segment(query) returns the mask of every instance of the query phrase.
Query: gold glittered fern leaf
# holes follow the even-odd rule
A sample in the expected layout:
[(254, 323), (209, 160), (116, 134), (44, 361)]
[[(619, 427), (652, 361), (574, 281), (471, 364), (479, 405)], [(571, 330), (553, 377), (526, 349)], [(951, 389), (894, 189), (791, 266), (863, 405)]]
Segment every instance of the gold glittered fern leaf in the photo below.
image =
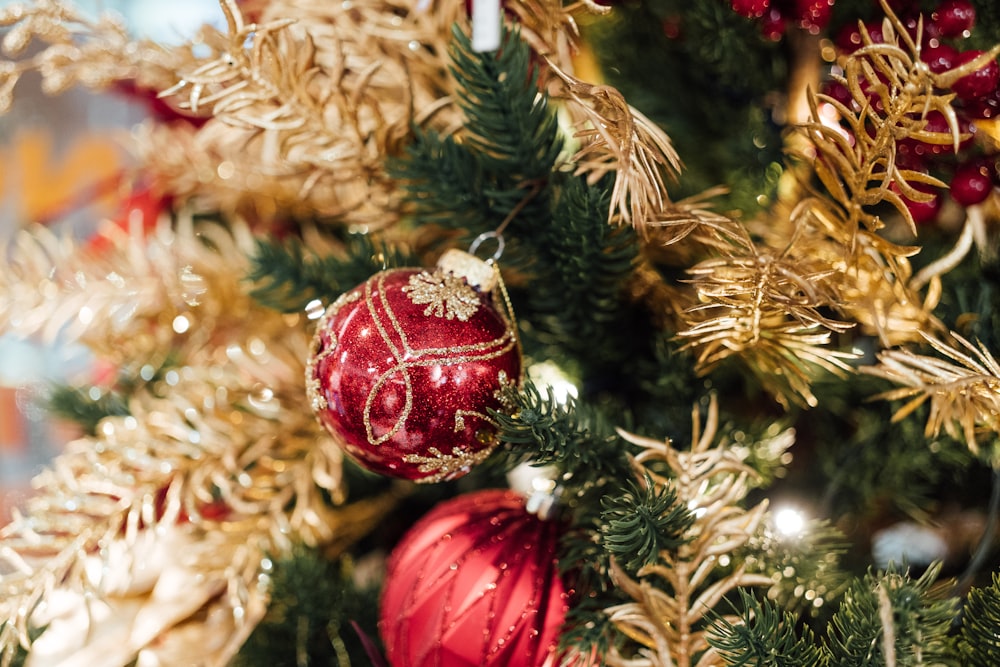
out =
[[(894, 422), (900, 420), (928, 402), (930, 410), (925, 430), (928, 437), (935, 437), (943, 430), (956, 439), (964, 439), (972, 452), (979, 452), (979, 436), (984, 434), (995, 442), (1000, 432), (1000, 363), (982, 343), (975, 345), (955, 332), (950, 335), (954, 342), (950, 343), (924, 335), (926, 341), (940, 356), (924, 355), (902, 349), (884, 351), (878, 355), (879, 364), (861, 369), (867, 373), (887, 379), (901, 386), (875, 397), (887, 400), (907, 400), (893, 415)], [(998, 452), (989, 452), (990, 458), (994, 458)]]

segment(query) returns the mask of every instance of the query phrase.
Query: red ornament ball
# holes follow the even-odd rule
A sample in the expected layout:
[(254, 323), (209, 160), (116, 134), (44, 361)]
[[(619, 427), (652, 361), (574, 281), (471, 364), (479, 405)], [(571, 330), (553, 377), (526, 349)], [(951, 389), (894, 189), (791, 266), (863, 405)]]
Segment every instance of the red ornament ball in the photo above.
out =
[[(307, 388), (314, 412), (336, 441), (363, 466), (378, 473), (423, 482), (435, 482), (459, 477), (488, 456), (496, 443), (495, 428), (487, 411), (502, 407), (496, 394), (503, 384), (520, 380), (521, 358), (513, 323), (496, 309), (489, 289), (476, 289), (493, 277), (493, 269), (469, 254), (452, 251), (434, 272), (411, 268), (382, 271), (336, 300), (319, 320), (306, 370)], [(444, 263), (458, 261), (458, 273)]]
[(456, 497), (435, 507), (412, 527), (390, 556), (382, 598), (379, 627), (389, 663), (394, 667), (536, 667), (554, 662), (559, 633), (568, 608), (567, 593), (558, 571), (556, 553), (561, 527), (556, 521), (543, 520), (526, 511), (523, 497), (511, 491), (487, 490)]

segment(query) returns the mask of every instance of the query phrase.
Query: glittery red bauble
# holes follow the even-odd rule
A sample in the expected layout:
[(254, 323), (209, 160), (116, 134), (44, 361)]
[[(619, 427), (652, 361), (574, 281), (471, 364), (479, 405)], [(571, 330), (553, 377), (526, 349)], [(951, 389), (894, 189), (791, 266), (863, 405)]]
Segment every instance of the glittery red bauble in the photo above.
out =
[(490, 293), (471, 288), (465, 278), (439, 268), (434, 272), (410, 268), (383, 271), (341, 296), (325, 313), (318, 325), (307, 369), (307, 385), (314, 412), (342, 447), (368, 469), (386, 475), (427, 482), (457, 478), (487, 456), (496, 443), (495, 430), (487, 410), (501, 408), (496, 393), (505, 381), (518, 381), (522, 365), (513, 326), (495, 307)]
[(556, 553), (560, 527), (556, 522), (543, 520), (525, 510), (523, 497), (511, 491), (487, 490), (464, 495), (438, 505), (413, 526), (390, 556), (380, 611), (380, 632), (392, 667), (533, 667), (556, 662), (554, 653), (567, 608), (566, 591), (559, 574)]

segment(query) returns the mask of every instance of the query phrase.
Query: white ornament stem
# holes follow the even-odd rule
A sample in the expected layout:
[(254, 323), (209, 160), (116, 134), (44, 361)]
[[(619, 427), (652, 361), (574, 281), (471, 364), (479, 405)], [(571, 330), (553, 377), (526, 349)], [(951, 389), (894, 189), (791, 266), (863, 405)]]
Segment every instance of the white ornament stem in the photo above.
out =
[(500, 48), (501, 34), (501, 5), (500, 0), (473, 0), (472, 9), (472, 47), (475, 52), (495, 51)]

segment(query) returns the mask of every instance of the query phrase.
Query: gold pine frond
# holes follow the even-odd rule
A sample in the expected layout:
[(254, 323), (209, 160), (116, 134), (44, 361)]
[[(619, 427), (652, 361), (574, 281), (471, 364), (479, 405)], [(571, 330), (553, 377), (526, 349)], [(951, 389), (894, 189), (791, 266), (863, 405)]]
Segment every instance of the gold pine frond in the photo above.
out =
[[(757, 531), (766, 514), (767, 500), (747, 510), (741, 506), (755, 479), (755, 471), (744, 461), (745, 451), (729, 446), (727, 439), (718, 437), (718, 403), (712, 395), (703, 424), (700, 409), (696, 406), (692, 412), (693, 427), (692, 444), (688, 450), (676, 449), (671, 443), (621, 431), (621, 436), (641, 449), (634, 462), (637, 478), (650, 480), (659, 487), (668, 486), (676, 490), (678, 498), (694, 513), (695, 520), (687, 535), (691, 539), (673, 551), (661, 552), (659, 561), (641, 569), (635, 579), (613, 565), (615, 584), (633, 600), (606, 610), (618, 630), (642, 647), (635, 656), (623, 655), (615, 648), (605, 659), (608, 665), (619, 667), (653, 667), (665, 665), (680, 667), (714, 664), (707, 656), (713, 654), (706, 641), (706, 619), (718, 613), (717, 607), (724, 597), (738, 587), (773, 585), (771, 577), (748, 572), (745, 563), (721, 572), (720, 556), (746, 545)], [(787, 447), (792, 438), (782, 440)]]
[[(925, 403), (929, 403), (930, 411), (925, 430), (928, 437), (935, 437), (943, 430), (956, 439), (964, 439), (971, 451), (979, 453), (978, 434), (986, 432), (995, 439), (1000, 432), (1000, 363), (982, 343), (975, 345), (957, 333), (951, 332), (956, 345), (924, 335), (925, 340), (940, 356), (921, 355), (909, 350), (887, 350), (878, 355), (879, 365), (861, 368), (864, 372), (887, 379), (901, 386), (878, 395), (873, 399), (896, 400), (909, 400), (892, 416), (895, 421), (901, 420)], [(1000, 452), (990, 452), (991, 459)]]
[(611, 172), (615, 172), (615, 181), (610, 199), (609, 220), (620, 220), (644, 233), (646, 225), (676, 211), (666, 193), (666, 180), (676, 178), (681, 168), (681, 162), (668, 136), (640, 112), (629, 105), (619, 91), (609, 86), (592, 84), (577, 79), (550, 60), (548, 64), (552, 72), (557, 95), (564, 98), (571, 113), (579, 119), (575, 136), (582, 144), (572, 159), (578, 175), (585, 175), (590, 183), (596, 182)]
[(821, 308), (836, 301), (836, 294), (830, 292), (828, 279), (834, 272), (820, 261), (811, 266), (804, 260), (798, 260), (762, 249), (747, 257), (725, 257), (703, 261), (690, 270), (700, 303), (686, 311), (687, 326), (677, 336), (686, 340), (685, 347), (696, 351), (699, 373), (708, 373), (727, 358), (737, 355), (757, 374), (780, 402), (815, 404), (816, 400), (809, 389), (812, 375), (820, 369), (840, 374), (849, 369), (845, 362), (851, 355), (829, 349), (832, 334), (847, 331), (853, 324), (826, 317)]

